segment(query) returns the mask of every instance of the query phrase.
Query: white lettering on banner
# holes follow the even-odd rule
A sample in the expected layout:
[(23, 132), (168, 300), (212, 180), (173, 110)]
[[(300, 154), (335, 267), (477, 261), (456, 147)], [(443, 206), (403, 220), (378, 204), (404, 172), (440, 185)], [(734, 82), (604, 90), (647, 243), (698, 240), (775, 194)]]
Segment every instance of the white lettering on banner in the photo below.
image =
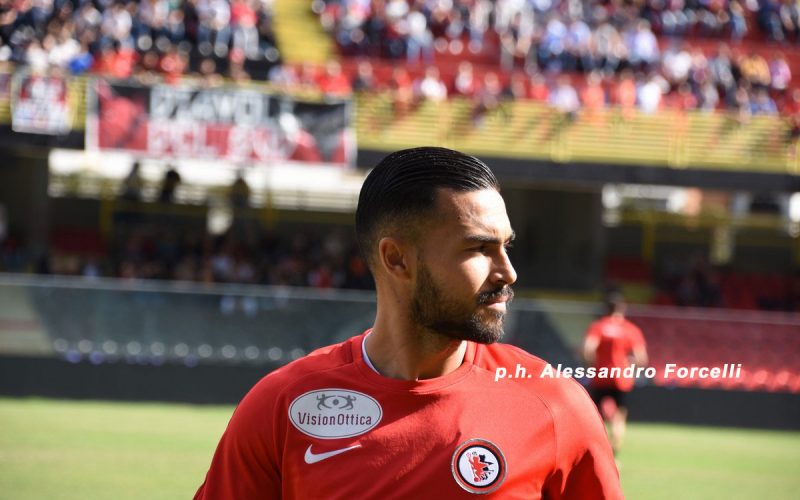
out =
[(204, 125), (196, 123), (182, 123), (158, 121), (154, 120), (148, 123), (147, 144), (147, 153), (157, 156), (170, 154), (177, 155), (203, 157), (215, 157), (221, 154), (219, 148), (207, 141), (207, 129)]
[(254, 158), (263, 161), (275, 159), (274, 150), (271, 144), (274, 135), (265, 127), (252, 128), (248, 127), (234, 126), (229, 129), (227, 142), (228, 146), (227, 157), (232, 160), (244, 160)]
[(186, 122), (200, 122), (208, 124), (236, 124), (248, 126), (252, 126), (267, 122), (268, 117), (269, 103), (267, 96), (258, 92), (239, 90), (233, 91), (221, 89), (209, 90), (196, 90), (176, 88), (164, 86), (156, 86), (151, 89), (150, 98), (150, 114), (152, 119)]

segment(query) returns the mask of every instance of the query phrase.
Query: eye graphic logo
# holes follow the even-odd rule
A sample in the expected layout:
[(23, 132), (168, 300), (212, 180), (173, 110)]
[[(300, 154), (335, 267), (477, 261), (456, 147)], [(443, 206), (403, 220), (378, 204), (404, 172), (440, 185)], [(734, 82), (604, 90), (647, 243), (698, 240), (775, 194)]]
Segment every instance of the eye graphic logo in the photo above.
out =
[(332, 388), (324, 388), (310, 391), (302, 394), (293, 400), (288, 409), (288, 417), (296, 429), (305, 434), (320, 439), (335, 439), (353, 437), (369, 432), (380, 423), (383, 412), (381, 405), (377, 400), (367, 394), (346, 389)]
[(472, 493), (483, 494), (492, 492), (499, 488), (506, 478), (506, 461), (501, 451), (495, 444), (483, 439), (470, 439), (457, 447), (452, 459), (451, 467), (454, 478), (459, 486)]
[(317, 409), (321, 410), (325, 409), (330, 410), (350, 410), (354, 409), (354, 402), (356, 401), (356, 397), (351, 395), (340, 395), (336, 394), (330, 395), (323, 393), (316, 396), (317, 404)]

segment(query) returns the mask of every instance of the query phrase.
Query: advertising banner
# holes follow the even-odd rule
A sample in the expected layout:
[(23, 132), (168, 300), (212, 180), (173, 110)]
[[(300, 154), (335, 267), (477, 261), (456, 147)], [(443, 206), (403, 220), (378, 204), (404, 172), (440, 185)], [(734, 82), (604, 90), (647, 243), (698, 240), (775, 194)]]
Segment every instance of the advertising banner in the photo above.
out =
[(288, 96), (270, 94), (256, 89), (223, 87), (217, 88), (196, 88), (181, 86), (158, 85), (147, 87), (97, 79), (90, 94), (91, 126), (87, 127), (87, 145), (103, 150), (115, 150), (161, 158), (217, 159), (240, 163), (267, 163), (292, 161), (352, 165), (355, 153), (354, 134), (351, 128), (350, 103), (346, 101), (324, 102), (304, 102)]
[(13, 132), (19, 132), (50, 135), (65, 135), (71, 130), (71, 109), (67, 83), (66, 79), (56, 76), (37, 76), (20, 72), (14, 75), (11, 87), (11, 123)]

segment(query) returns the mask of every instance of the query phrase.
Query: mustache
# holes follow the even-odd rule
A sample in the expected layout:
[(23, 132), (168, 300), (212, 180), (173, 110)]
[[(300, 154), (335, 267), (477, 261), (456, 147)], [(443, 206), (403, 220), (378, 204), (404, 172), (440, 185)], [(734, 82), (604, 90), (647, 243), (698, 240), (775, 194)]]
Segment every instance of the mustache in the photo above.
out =
[(479, 293), (477, 299), (479, 304), (483, 304), (495, 301), (501, 298), (506, 298), (507, 302), (511, 302), (514, 297), (514, 291), (510, 286), (506, 285), (496, 290)]

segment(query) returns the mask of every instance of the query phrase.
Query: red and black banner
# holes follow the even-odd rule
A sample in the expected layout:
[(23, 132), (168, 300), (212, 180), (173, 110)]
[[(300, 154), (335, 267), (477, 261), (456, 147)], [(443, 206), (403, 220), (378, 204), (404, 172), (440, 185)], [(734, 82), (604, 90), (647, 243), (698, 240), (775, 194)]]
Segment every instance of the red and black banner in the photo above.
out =
[(147, 87), (124, 83), (110, 82), (97, 79), (90, 94), (91, 126), (87, 127), (87, 146), (108, 150), (118, 150), (160, 158), (217, 159), (240, 163), (269, 163), (291, 161), (352, 165), (355, 153), (354, 133), (351, 129), (351, 107), (348, 101), (324, 102), (304, 102), (287, 96), (275, 95), (247, 88), (198, 88), (162, 85)]

